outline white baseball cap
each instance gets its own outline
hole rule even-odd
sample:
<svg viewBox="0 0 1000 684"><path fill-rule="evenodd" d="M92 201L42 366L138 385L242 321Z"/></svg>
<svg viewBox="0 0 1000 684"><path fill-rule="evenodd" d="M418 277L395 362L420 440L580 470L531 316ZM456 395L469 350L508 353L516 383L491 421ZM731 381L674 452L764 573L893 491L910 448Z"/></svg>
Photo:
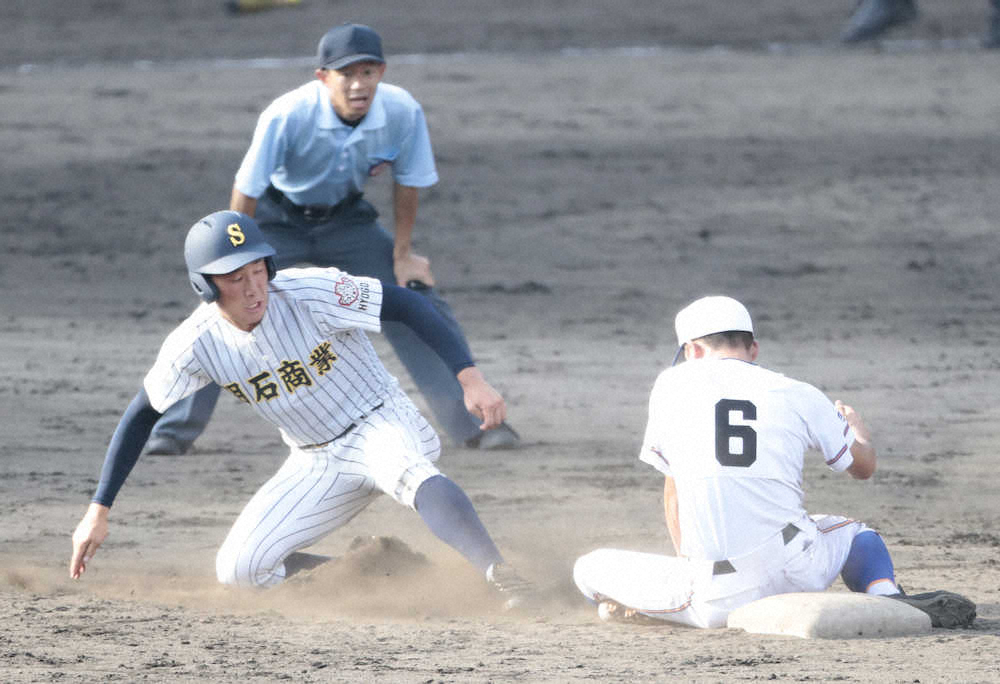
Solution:
<svg viewBox="0 0 1000 684"><path fill-rule="evenodd" d="M683 346L686 342L711 334L732 331L743 331L753 334L753 324L749 313L745 306L735 299L725 296L706 296L695 301L678 312L675 319L675 328L679 345Z"/></svg>

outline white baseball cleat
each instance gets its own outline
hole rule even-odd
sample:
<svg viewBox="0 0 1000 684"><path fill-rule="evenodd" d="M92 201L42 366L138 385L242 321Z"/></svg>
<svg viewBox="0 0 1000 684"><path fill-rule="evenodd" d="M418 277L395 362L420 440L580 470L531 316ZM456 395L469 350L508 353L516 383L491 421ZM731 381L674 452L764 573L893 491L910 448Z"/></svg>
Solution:
<svg viewBox="0 0 1000 684"><path fill-rule="evenodd" d="M614 613L617 612L618 604L611 601L603 601L598 604L598 615L601 620L606 622L614 619Z"/></svg>
<svg viewBox="0 0 1000 684"><path fill-rule="evenodd" d="M526 607L530 602L537 592L534 584L523 578L509 565L504 563L495 563L490 565L486 572L486 578L489 583L501 596L504 600L503 607L505 611L511 611Z"/></svg>

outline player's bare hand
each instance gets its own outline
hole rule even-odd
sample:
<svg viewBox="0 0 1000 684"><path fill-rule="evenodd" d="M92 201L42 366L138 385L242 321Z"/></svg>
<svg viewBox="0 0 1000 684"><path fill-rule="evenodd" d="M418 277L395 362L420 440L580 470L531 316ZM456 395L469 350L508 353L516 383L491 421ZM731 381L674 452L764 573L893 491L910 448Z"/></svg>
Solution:
<svg viewBox="0 0 1000 684"><path fill-rule="evenodd" d="M837 410L845 419L854 431L857 440L863 444L870 444L872 441L871 433L864 421L854 408L845 404L840 400L836 400L835 405Z"/></svg>
<svg viewBox="0 0 1000 684"><path fill-rule="evenodd" d="M480 370L473 366L464 369L458 373L457 377L463 389L465 404L468 411L482 420L480 429L487 430L498 427L506 418L506 405L501 395L490 385L485 380Z"/></svg>
<svg viewBox="0 0 1000 684"><path fill-rule="evenodd" d="M430 268L430 262L427 258L409 251L406 255L394 256L394 274L399 286L406 287L410 281L419 281L430 287L435 286L434 278Z"/></svg>
<svg viewBox="0 0 1000 684"><path fill-rule="evenodd" d="M86 569L87 565L107 536L108 532L108 516L109 508L98 503L91 503L87 512L78 524L72 536L73 552L69 568L71 578L78 579Z"/></svg>

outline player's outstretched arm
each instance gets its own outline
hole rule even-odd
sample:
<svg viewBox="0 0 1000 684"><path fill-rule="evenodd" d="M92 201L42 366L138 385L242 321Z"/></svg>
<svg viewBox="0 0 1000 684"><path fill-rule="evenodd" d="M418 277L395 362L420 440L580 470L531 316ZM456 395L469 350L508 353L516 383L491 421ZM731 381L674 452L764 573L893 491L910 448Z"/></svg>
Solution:
<svg viewBox="0 0 1000 684"><path fill-rule="evenodd" d="M506 405L501 395L487 382L478 368L474 366L463 368L456 376L463 389L465 404L468 411L482 420L480 430L489 430L497 427L506 419Z"/></svg>
<svg viewBox="0 0 1000 684"><path fill-rule="evenodd" d="M78 579L86 569L87 565L107 536L108 532L108 521L109 507L96 503L91 503L86 513L78 524L72 536L73 550L69 568L71 578Z"/></svg>
<svg viewBox="0 0 1000 684"><path fill-rule="evenodd" d="M428 298L411 289L383 283L383 293L380 315L381 321L394 321L402 323L408 327L436 353L456 375L465 368L474 365L470 351L464 339L449 327L447 323Z"/></svg>
<svg viewBox="0 0 1000 684"><path fill-rule="evenodd" d="M846 471L856 479L868 479L876 470L876 451L872 441L871 432L861 417L854 408L838 400L834 403L836 408L844 417L855 433L855 441L850 448L854 463Z"/></svg>
<svg viewBox="0 0 1000 684"><path fill-rule="evenodd" d="M464 340L449 327L444 319L427 298L409 289L384 283L380 319L400 322L408 326L425 342L429 345L455 374L463 390L466 409L483 421L479 428L486 430L497 427L506 419L506 406L502 397L485 379L479 369L475 367L471 354Z"/></svg>
<svg viewBox="0 0 1000 684"><path fill-rule="evenodd" d="M85 570L87 564L108 534L108 514L115 497L139 457L153 426L161 415L151 405L144 389L140 390L125 411L110 441L97 490L87 511L76 528L72 536L73 552L69 568L70 576L77 580Z"/></svg>

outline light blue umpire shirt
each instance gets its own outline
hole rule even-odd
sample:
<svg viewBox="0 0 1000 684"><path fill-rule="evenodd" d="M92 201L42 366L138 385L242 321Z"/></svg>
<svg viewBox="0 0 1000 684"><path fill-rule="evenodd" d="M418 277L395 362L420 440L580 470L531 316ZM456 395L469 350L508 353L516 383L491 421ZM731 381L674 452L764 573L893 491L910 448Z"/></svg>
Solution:
<svg viewBox="0 0 1000 684"><path fill-rule="evenodd" d="M297 205L333 205L351 194L361 192L373 166L390 161L394 180L401 185L427 188L438 181L429 134L421 105L406 90L390 84L379 83L369 111L355 128L343 123L333 109L327 88L317 79L277 98L261 113L249 148L235 177L235 188L248 197L259 198L271 183Z"/></svg>

